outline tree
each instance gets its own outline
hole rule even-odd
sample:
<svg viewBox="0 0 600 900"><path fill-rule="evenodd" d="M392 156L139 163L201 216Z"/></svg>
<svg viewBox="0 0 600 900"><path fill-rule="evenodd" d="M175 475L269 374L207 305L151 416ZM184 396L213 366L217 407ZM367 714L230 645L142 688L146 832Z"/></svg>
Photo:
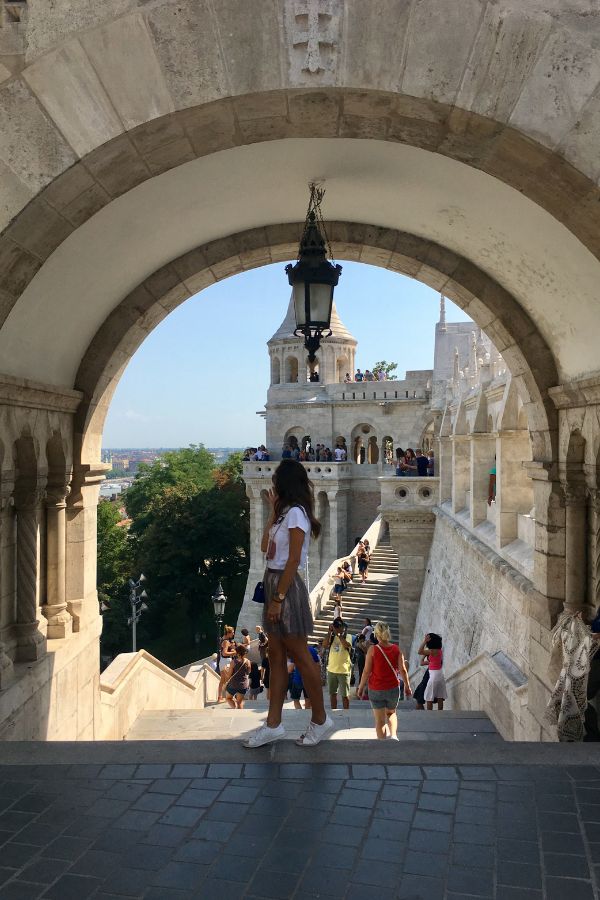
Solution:
<svg viewBox="0 0 600 900"><path fill-rule="evenodd" d="M132 532L139 536L148 526L152 520L155 507L170 489L176 489L180 496L190 496L199 491L210 489L214 483L213 474L215 464L212 455L201 445L190 445L190 447L174 451L169 451L150 464L141 463L133 484L127 490L124 498L128 514L133 519Z"/></svg>
<svg viewBox="0 0 600 900"><path fill-rule="evenodd" d="M98 505L97 522L98 554L97 565L97 583L99 600L107 607L103 615L103 629L101 644L103 653L111 656L126 649L128 641L128 580L132 573L133 561L132 547L126 528L118 524L122 519L117 505L105 500Z"/></svg>
<svg viewBox="0 0 600 900"><path fill-rule="evenodd" d="M387 379L389 378L392 372L393 372L397 369L398 365L397 363L393 362L388 363L387 361L383 360L378 362L374 365L372 370L374 375L378 376L380 371L384 371Z"/></svg>

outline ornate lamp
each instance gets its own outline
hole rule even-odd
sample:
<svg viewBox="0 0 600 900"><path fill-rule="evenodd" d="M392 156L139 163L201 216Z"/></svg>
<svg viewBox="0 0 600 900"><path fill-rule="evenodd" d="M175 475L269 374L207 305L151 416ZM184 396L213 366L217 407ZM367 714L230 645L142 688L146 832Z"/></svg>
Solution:
<svg viewBox="0 0 600 900"><path fill-rule="evenodd" d="M327 257L332 255L321 212L321 204L325 191L312 183L310 187L310 199L298 253L298 262L294 265L288 264L285 270L293 290L296 325L295 335L304 336L304 345L308 352L308 360L312 371L322 337L327 337L331 335L330 323L334 289L338 282L343 267L330 261Z"/></svg>

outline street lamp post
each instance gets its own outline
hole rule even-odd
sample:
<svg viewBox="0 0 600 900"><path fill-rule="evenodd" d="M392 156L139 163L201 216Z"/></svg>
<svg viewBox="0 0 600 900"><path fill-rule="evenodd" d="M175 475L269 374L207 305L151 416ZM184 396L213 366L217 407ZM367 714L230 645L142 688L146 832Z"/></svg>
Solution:
<svg viewBox="0 0 600 900"><path fill-rule="evenodd" d="M146 611L148 607L145 601L148 597L147 592L142 588L143 584L146 580L145 576L141 574L136 583L133 579L129 579L131 615L128 620L128 624L132 626L132 646L133 652L137 652L137 624L141 617L142 613Z"/></svg>
<svg viewBox="0 0 600 900"><path fill-rule="evenodd" d="M219 582L216 590L212 597L214 611L215 621L217 628L217 651L216 672L220 674L220 660L221 632L224 616L225 607L227 598L224 594L221 583Z"/></svg>
<svg viewBox="0 0 600 900"><path fill-rule="evenodd" d="M302 236L298 252L298 260L295 265L289 264L285 268L289 283L292 287L296 322L295 334L304 337L304 343L308 353L309 366L312 373L322 338L332 335L330 325L334 289L338 282L343 267L328 260L327 255L332 256L321 211L321 204L325 191L313 183L310 186L310 198Z"/></svg>

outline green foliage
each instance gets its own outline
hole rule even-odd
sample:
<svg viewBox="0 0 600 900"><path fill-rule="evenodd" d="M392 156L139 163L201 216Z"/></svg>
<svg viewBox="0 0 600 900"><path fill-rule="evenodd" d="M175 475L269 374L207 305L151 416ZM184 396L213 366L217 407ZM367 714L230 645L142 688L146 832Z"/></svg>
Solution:
<svg viewBox="0 0 600 900"><path fill-rule="evenodd" d="M103 632L101 642L103 654L112 655L128 648L129 633L127 624L128 608L128 579L131 574L133 563L132 547L126 528L118 525L121 518L118 507L108 501L101 501L98 507L98 559L97 582L99 600L109 607L103 614Z"/></svg>
<svg viewBox="0 0 600 900"><path fill-rule="evenodd" d="M176 491L180 496L190 496L197 492L210 488L213 483L214 458L202 445L190 445L190 447L165 453L151 464L141 463L133 483L128 489L125 496L125 502L128 514L133 520L132 531L139 536L152 521L155 508L170 490Z"/></svg>
<svg viewBox="0 0 600 900"><path fill-rule="evenodd" d="M249 562L249 506L242 477L241 454L233 454L222 466L215 466L212 456L202 447L191 447L180 451L171 451L155 463L143 467L125 498L128 514L133 519L127 544L131 553L125 578L145 573L149 607L138 624L138 643L170 666L180 666L215 650L213 607L211 597L220 580L228 597L227 618L235 622L243 597ZM118 631L112 614L105 614L105 635L102 643L113 652L122 652L130 648L129 607L125 590L125 606L117 602L121 624ZM115 557L108 554L102 564L109 573Z"/></svg>
<svg viewBox="0 0 600 900"><path fill-rule="evenodd" d="M390 378L392 372L396 370L398 366L398 363L392 362L388 363L387 361L383 360L376 363L371 371L378 377L380 371L384 371L387 378Z"/></svg>

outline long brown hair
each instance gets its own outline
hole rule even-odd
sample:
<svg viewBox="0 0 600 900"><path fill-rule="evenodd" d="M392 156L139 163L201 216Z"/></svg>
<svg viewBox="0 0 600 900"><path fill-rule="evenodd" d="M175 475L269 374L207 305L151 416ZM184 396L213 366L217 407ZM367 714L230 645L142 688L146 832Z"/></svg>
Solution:
<svg viewBox="0 0 600 900"><path fill-rule="evenodd" d="M273 475L273 483L276 496L274 506L274 512L277 520L284 515L290 507L297 506L303 508L310 522L312 537L317 538L321 531L321 524L316 518L314 512L314 494L312 485L308 478L307 471L298 461L291 459L285 459L280 462Z"/></svg>

